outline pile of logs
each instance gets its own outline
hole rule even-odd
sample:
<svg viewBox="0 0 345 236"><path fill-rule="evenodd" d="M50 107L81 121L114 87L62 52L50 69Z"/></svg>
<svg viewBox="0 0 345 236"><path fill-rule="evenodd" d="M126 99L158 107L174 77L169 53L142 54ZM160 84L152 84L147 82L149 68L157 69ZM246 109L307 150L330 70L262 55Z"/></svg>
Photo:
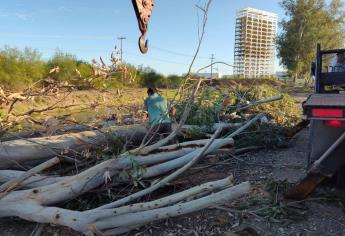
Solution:
<svg viewBox="0 0 345 236"><path fill-rule="evenodd" d="M141 140L147 131L145 127L138 125L114 127L108 127L102 130L94 130L47 137L19 139L7 141L0 143L0 182L4 183L0 187L0 217L9 217L14 216L31 221L41 223L50 223L69 227L87 235L115 235L127 232L151 222L197 211L212 206L226 203L245 195L251 191L250 182L245 182L234 186L232 176L219 180L202 184L165 197L146 202L141 202L140 198L170 183L202 158L206 158L212 154L222 152L230 152L234 145L233 137L241 132L262 118L261 114L243 124L235 124L239 127L232 135L220 136L222 130L230 125L223 124L214 126L215 132L211 138L149 148L137 149L125 152L115 158L103 161L74 175L64 176L51 175L49 170L59 163L77 165L81 161L69 157L68 153L101 146L115 136L126 140L134 138ZM151 186L122 198L90 210L78 211L66 209L57 206L93 190L109 184L132 184L133 179L152 180ZM140 166L142 171L137 171L136 166ZM129 174L123 176L124 171ZM162 179L153 180L159 177Z"/></svg>
<svg viewBox="0 0 345 236"><path fill-rule="evenodd" d="M200 79L190 95L180 122L169 136L151 145L147 145L147 134L152 131L141 125L119 126L105 126L101 129L75 130L64 134L33 138L14 135L6 137L0 141L0 205L0 217L19 217L29 221L66 226L86 235L116 235L136 229L148 223L200 210L212 206L224 204L248 194L251 190L250 182L244 182L234 186L232 176L216 181L203 183L180 192L175 192L170 195L160 198L142 202L143 197L171 183L179 176L201 160L215 154L232 152L234 148L234 137L252 125L264 118L263 114L259 114L249 121L242 123L220 123L207 127L197 127L184 124L188 116L201 81ZM118 198L111 202L104 201L102 206L97 205L92 209L73 210L62 208L63 204L97 189L107 189L107 191L116 191L115 186L132 185L137 181L150 181L151 185L133 193L128 193L124 198ZM87 156L75 155L90 150L104 148L114 140L121 140L125 148L129 143L136 148L128 151L124 150L122 154L114 155L109 159L97 159L94 152L89 152ZM185 134L196 129L202 132L207 139L195 140L172 145L168 145L170 141L180 134ZM263 103L279 100L282 96L277 96L272 98L260 100L245 106L241 110ZM65 172L61 175L56 174L57 165L61 167L75 168L76 172ZM91 165L84 165L87 161L82 158L94 160ZM229 129L237 131L229 134Z"/></svg>
<svg viewBox="0 0 345 236"><path fill-rule="evenodd" d="M207 127L196 127L185 124L200 85L200 78L188 95L188 100L179 123L168 137L148 146L147 137L151 131L141 125L119 126L111 126L107 125L99 129L66 129L71 132L58 135L51 135L55 132L47 132L48 136L33 138L14 135L0 137L0 183L0 217L19 217L29 221L66 226L86 235L117 235L140 227L148 223L196 211L213 206L223 204L246 195L252 190L249 181L234 186L232 176L216 181L203 183L180 192L175 192L170 195L160 198L142 202L143 197L171 183L179 176L201 160L215 154L232 152L234 148L234 137L258 121L262 121L263 115L259 114L247 122L230 124L222 123ZM151 185L121 198L95 206L91 209L74 210L62 208L64 203L83 196L87 193L99 189L114 191L114 186L127 185L132 185L139 180L151 181ZM102 149L115 140L121 140L126 148L128 143L137 148L114 155L109 159L97 159L96 152L88 152L88 156L80 155L73 155L82 153L86 150ZM190 141L172 145L168 145L170 141L180 134L185 134L196 128L205 134L206 139ZM238 111L260 104L280 100L281 95L267 99L263 99L242 107ZM57 176L57 166L64 168L74 168L77 172L66 172ZM92 165L85 165L86 159L93 159ZM237 130L230 134L228 129Z"/></svg>

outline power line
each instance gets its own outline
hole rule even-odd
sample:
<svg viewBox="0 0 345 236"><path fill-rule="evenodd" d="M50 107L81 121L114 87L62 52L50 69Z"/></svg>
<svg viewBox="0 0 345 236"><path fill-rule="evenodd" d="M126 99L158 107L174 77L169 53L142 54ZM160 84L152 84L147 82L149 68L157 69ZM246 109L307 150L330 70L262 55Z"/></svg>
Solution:
<svg viewBox="0 0 345 236"><path fill-rule="evenodd" d="M150 47L158 51L160 51L175 55L180 56L191 58L195 56L194 55L182 53L180 52L173 51L166 49L155 46L150 45ZM197 56L197 58L202 59L208 59L208 57Z"/></svg>
<svg viewBox="0 0 345 236"><path fill-rule="evenodd" d="M0 33L1 36L17 37L26 38L43 38L56 39L77 40L83 39L84 40L109 40L114 38L114 36L108 35L93 36L91 35L54 35L34 34L24 34L4 33ZM165 52L173 55L187 57L191 58L195 56L194 55L181 52L179 52L164 48L152 45L150 45L150 48L155 49L155 50ZM210 58L203 56L198 56L199 59L203 59L207 60ZM121 44L123 39L128 39L125 37L118 37L119 40L121 40ZM132 43L136 43L138 42L132 40L128 40Z"/></svg>
<svg viewBox="0 0 345 236"><path fill-rule="evenodd" d="M183 63L175 61L167 60L163 59L150 56L146 55L145 54L144 58L147 58L151 60L156 61L167 63L175 64L179 65L188 66L190 65L187 63ZM142 56L135 53L130 52L126 51L126 53L133 56L142 58Z"/></svg>
<svg viewBox="0 0 345 236"><path fill-rule="evenodd" d="M191 58L195 57L194 56L193 54L188 54L181 52L179 52L164 48L156 46L151 43L150 46L150 48L155 50L160 51L174 55L179 56ZM198 56L196 57L200 59L204 59L208 60L209 58L205 56ZM127 40L132 43L138 43L132 40Z"/></svg>

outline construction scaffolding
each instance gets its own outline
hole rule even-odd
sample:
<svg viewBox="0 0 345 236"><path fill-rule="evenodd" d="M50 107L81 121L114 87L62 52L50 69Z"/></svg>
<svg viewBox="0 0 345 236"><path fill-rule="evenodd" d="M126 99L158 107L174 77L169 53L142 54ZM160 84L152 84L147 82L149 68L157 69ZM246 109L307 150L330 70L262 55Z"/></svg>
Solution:
<svg viewBox="0 0 345 236"><path fill-rule="evenodd" d="M278 19L277 14L251 8L245 8L237 13L236 22L234 60L234 75L241 76L248 78L255 78L274 75L275 53L275 40L277 28L277 21Z"/></svg>

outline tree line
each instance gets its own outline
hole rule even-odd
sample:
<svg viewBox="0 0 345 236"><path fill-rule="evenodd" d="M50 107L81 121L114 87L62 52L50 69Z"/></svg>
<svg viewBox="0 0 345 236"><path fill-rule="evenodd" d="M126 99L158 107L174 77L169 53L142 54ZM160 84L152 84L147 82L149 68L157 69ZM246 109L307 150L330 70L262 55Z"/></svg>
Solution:
<svg viewBox="0 0 345 236"><path fill-rule="evenodd" d="M36 49L26 48L22 50L6 46L0 50L0 87L11 91L21 90L35 83L48 79L72 85L81 89L87 89L94 88L98 89L115 88L129 86L142 87L153 84L163 88L175 88L179 86L183 79L182 77L175 75L166 76L149 67L139 67L129 64L123 64L126 68L126 73L131 75L134 79L130 81L124 79L124 73L115 71L111 73L109 77L105 78L101 76L95 75L93 67L91 63L78 59L75 55L59 51L56 51L54 55L47 60L43 60L40 52Z"/></svg>
<svg viewBox="0 0 345 236"><path fill-rule="evenodd" d="M294 80L299 79L304 79L308 83L311 77L310 72L310 65L315 60L316 54L316 47L319 42L324 49L335 49L344 47L345 39L344 35L345 31L344 25L345 21L344 3L340 0L333 0L329 1L321 0L284 0L279 3L285 11L286 18L280 22L281 31L276 40L277 46L278 56L281 60L281 64L287 69L290 75Z"/></svg>

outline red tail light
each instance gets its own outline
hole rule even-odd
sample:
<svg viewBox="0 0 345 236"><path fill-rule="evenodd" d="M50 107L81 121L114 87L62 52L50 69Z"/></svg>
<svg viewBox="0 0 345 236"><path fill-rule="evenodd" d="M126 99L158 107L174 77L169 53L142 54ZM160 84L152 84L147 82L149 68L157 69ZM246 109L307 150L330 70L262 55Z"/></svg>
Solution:
<svg viewBox="0 0 345 236"><path fill-rule="evenodd" d="M344 121L336 120L326 120L328 121L324 121L324 123L326 126L337 127L345 127L345 123Z"/></svg>
<svg viewBox="0 0 345 236"><path fill-rule="evenodd" d="M313 108L312 111L312 115L313 117L328 118L343 118L343 110L341 109L327 109L317 108Z"/></svg>

